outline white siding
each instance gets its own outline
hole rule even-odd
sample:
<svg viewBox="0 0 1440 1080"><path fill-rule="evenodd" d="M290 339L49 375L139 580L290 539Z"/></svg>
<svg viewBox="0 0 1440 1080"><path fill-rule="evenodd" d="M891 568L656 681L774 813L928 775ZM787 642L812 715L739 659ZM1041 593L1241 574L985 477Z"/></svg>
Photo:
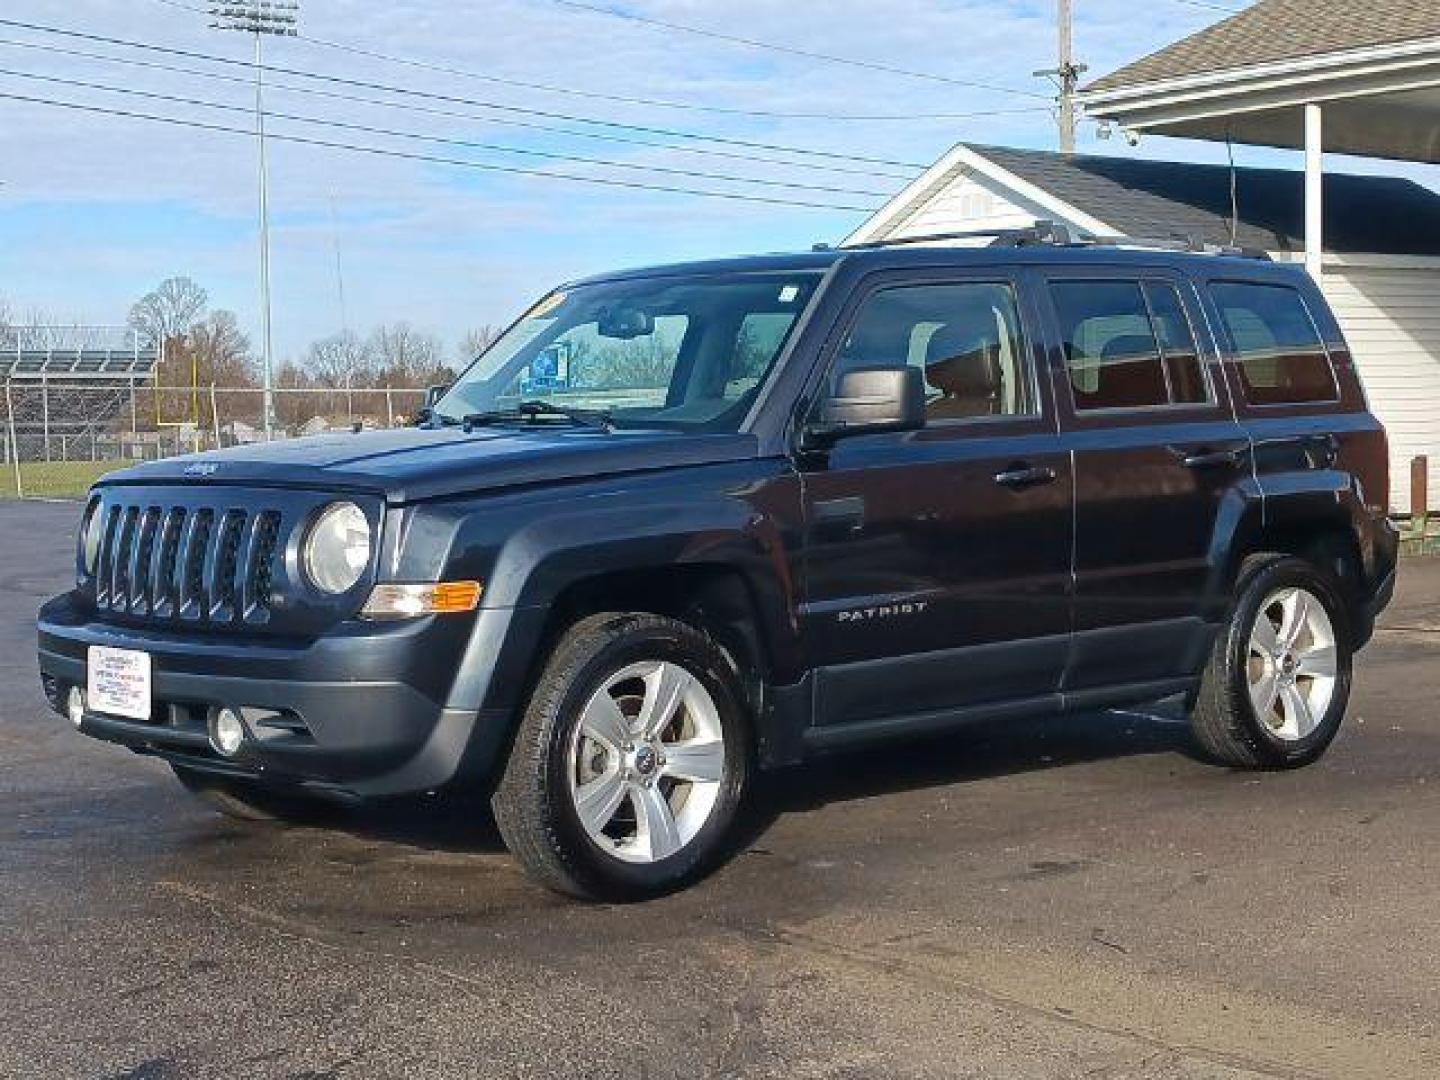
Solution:
<svg viewBox="0 0 1440 1080"><path fill-rule="evenodd" d="M1391 509L1400 514L1410 513L1410 461L1417 455L1429 456L1430 509L1440 508L1440 263L1433 269L1327 266L1324 289L1351 346L1372 407L1387 428L1391 453Z"/></svg>
<svg viewBox="0 0 1440 1080"><path fill-rule="evenodd" d="M930 196L911 208L886 234L897 237L929 235L948 232L995 228L1028 228L1044 215L1020 204L989 179L961 170Z"/></svg>

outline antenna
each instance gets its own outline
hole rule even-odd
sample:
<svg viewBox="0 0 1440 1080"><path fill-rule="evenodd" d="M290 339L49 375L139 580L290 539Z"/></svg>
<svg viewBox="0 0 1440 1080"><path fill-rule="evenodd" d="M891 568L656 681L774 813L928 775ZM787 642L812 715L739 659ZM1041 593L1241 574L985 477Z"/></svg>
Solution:
<svg viewBox="0 0 1440 1080"><path fill-rule="evenodd" d="M1226 143L1229 171L1230 217L1230 244L1233 248L1237 244L1238 228L1238 177L1230 128L1227 124L1226 137Z"/></svg>

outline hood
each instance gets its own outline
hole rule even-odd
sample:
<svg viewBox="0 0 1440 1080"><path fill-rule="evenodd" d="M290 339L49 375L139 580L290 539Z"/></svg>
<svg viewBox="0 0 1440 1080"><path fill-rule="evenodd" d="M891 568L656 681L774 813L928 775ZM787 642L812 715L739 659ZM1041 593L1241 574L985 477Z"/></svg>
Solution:
<svg viewBox="0 0 1440 1080"><path fill-rule="evenodd" d="M605 432L587 428L478 428L468 434L458 427L429 429L409 428L286 439L160 460L110 474L101 484L197 483L287 487L377 493L396 503L516 486L683 466L724 463L756 457L759 442L753 435L626 431Z"/></svg>

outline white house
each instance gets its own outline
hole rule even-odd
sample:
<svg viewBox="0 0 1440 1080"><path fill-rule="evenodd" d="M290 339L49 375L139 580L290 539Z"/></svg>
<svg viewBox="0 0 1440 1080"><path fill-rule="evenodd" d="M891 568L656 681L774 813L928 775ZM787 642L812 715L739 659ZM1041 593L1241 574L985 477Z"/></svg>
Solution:
<svg viewBox="0 0 1440 1080"><path fill-rule="evenodd" d="M846 240L851 243L979 229L1027 227L1040 220L1056 221L1082 237L1188 238L1207 243L1234 244L1266 251L1277 260L1302 262L1306 247L1305 175L1287 170L1240 168L1233 175L1227 167L1104 156L1074 155L961 144L953 149ZM1418 454L1430 457L1432 499L1440 498L1440 196L1409 180L1330 173L1324 177L1325 262L1322 283L1352 346L1374 409L1387 425L1391 439L1392 508L1409 514L1409 461Z"/></svg>

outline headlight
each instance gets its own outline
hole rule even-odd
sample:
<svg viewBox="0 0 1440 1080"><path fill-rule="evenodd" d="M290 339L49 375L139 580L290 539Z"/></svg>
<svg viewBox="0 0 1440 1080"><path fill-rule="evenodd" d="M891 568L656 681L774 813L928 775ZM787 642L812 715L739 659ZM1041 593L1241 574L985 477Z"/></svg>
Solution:
<svg viewBox="0 0 1440 1080"><path fill-rule="evenodd" d="M96 570L104 533L104 516L101 502L98 498L91 501L82 523L81 534L81 560L83 569L86 575L93 575Z"/></svg>
<svg viewBox="0 0 1440 1080"><path fill-rule="evenodd" d="M357 584L368 566L371 554L371 530L363 511L353 503L339 502L328 505L316 519L310 528L303 547L302 560L306 576L313 585L324 592L337 595L346 592Z"/></svg>

